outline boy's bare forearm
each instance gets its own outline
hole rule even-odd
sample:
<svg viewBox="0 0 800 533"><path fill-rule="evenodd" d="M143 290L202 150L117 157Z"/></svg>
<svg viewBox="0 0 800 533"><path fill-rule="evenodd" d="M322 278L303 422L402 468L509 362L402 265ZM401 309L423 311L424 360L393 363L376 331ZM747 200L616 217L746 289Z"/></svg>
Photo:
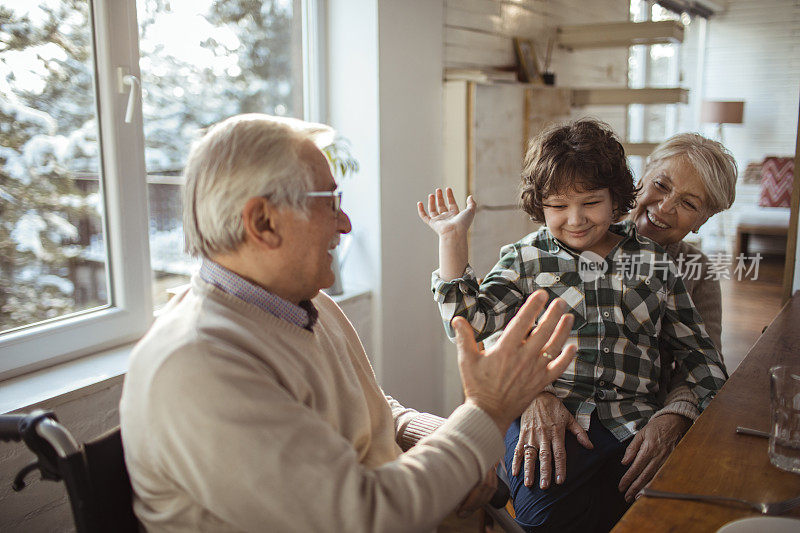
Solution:
<svg viewBox="0 0 800 533"><path fill-rule="evenodd" d="M450 281L463 275L468 263L468 238L467 231L455 230L441 235L439 239L439 252L440 270L439 275L445 281Z"/></svg>

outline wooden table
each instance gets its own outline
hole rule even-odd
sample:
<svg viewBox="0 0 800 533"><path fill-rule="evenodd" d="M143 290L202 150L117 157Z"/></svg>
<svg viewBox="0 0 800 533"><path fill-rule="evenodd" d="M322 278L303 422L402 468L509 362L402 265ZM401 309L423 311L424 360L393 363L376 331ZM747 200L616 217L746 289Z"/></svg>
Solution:
<svg viewBox="0 0 800 533"><path fill-rule="evenodd" d="M683 438L651 483L652 489L731 496L756 501L776 501L800 495L800 475L783 471L770 464L767 451L768 443L765 438L735 434L735 427L740 426L770 431L768 368L781 364L800 364L800 294L795 294L751 349L736 371ZM742 518L758 516L756 512L737 507L708 503L641 497L627 512L613 530L614 533L667 532L714 532L728 522ZM800 518L800 506L785 516Z"/></svg>

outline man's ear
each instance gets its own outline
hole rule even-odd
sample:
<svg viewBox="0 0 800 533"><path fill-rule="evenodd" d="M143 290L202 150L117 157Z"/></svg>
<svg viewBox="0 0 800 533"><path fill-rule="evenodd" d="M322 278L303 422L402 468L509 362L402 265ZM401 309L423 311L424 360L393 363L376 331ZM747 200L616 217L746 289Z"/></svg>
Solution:
<svg viewBox="0 0 800 533"><path fill-rule="evenodd" d="M245 205L242 212L242 220L247 238L256 244L262 244L274 249L281 244L281 238L276 230L275 219L278 213L276 208L266 199L262 197L253 197L248 200Z"/></svg>

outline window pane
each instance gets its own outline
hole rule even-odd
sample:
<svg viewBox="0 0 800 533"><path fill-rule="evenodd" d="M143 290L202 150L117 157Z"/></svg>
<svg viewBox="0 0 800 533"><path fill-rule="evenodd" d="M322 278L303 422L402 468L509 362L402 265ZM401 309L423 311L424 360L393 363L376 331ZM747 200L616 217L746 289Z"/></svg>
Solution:
<svg viewBox="0 0 800 533"><path fill-rule="evenodd" d="M668 9L664 8L657 4L653 4L652 9L651 21L680 20L681 18L680 14Z"/></svg>
<svg viewBox="0 0 800 533"><path fill-rule="evenodd" d="M676 44L657 44L649 46L649 62L647 86L652 87L673 87L678 85L677 75L677 55L678 49Z"/></svg>
<svg viewBox="0 0 800 533"><path fill-rule="evenodd" d="M34 2L27 0L3 0L0 10L0 214L0 332L108 304L106 247L103 231L100 151L93 80L92 30L88 2L73 0Z"/></svg>
<svg viewBox="0 0 800 533"><path fill-rule="evenodd" d="M253 112L302 117L302 55L299 1L279 0L255 2L248 0L137 0L137 8L140 30L140 49L150 222L151 263L154 275L154 301L157 308L167 300L166 289L188 282L189 273L197 267L183 252L180 195L181 175L191 143L211 124L237 113Z"/></svg>

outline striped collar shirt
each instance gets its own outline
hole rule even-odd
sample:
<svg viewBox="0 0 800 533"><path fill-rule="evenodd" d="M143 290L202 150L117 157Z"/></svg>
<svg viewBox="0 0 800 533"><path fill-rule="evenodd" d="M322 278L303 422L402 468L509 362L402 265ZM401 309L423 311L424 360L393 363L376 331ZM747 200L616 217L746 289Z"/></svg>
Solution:
<svg viewBox="0 0 800 533"><path fill-rule="evenodd" d="M253 283L224 267L208 259L204 259L199 272L200 277L205 281L215 286L221 290L238 298L296 326L306 329L311 330L316 322L318 312L311 302L307 300L296 305Z"/></svg>
<svg viewBox="0 0 800 533"><path fill-rule="evenodd" d="M663 249L652 241L638 236L632 223L627 221L611 226L610 230L622 238L605 258L594 255L599 262L587 269L586 255L570 249L553 237L546 227L502 248L500 260L479 285L470 266L462 277L446 282L433 272L432 287L448 336L455 336L449 322L456 316L464 316L471 324L479 341L504 329L529 295L539 289L546 289L550 300L559 297L568 304L575 320L569 341L578 345L578 355L553 386L556 394L584 428L588 428L590 416L596 409L600 421L621 441L635 434L661 406L657 399L661 369L659 342L666 342L674 351L675 357L688 371L687 382L702 411L727 379L726 371L676 268Z"/></svg>

